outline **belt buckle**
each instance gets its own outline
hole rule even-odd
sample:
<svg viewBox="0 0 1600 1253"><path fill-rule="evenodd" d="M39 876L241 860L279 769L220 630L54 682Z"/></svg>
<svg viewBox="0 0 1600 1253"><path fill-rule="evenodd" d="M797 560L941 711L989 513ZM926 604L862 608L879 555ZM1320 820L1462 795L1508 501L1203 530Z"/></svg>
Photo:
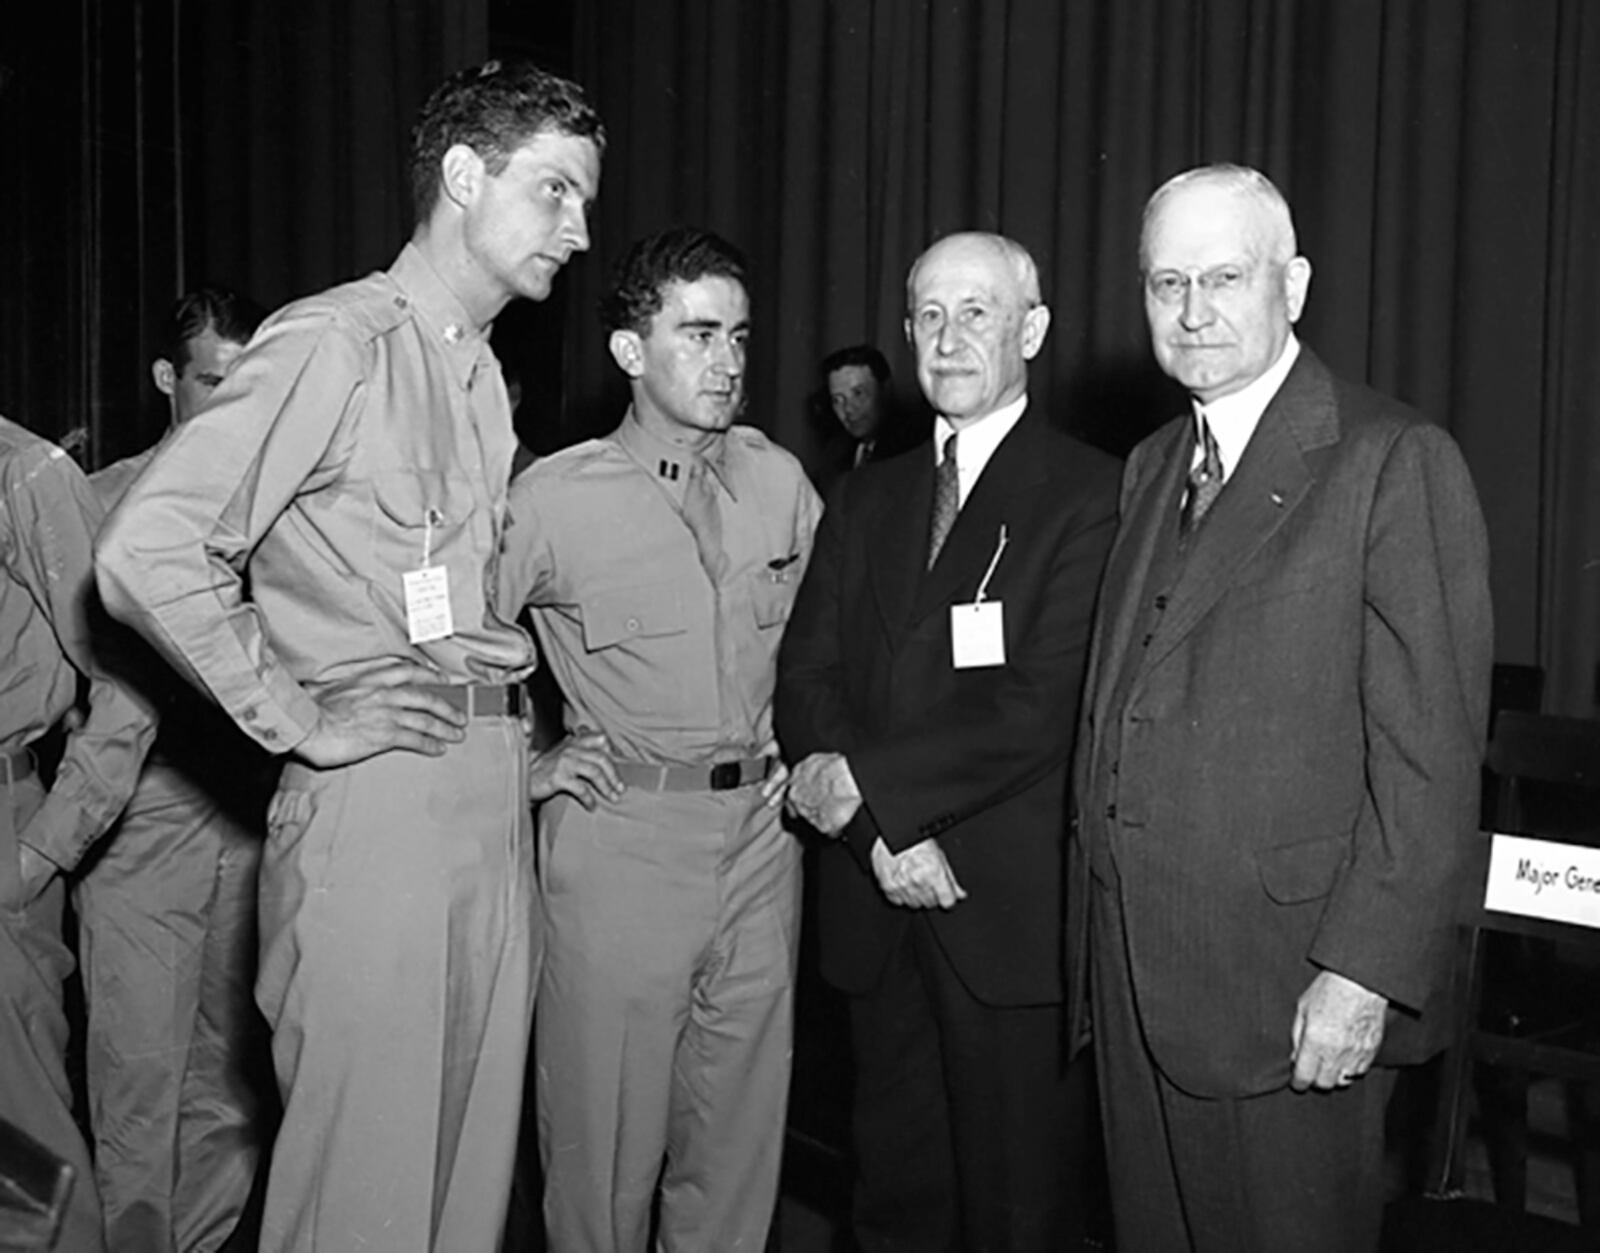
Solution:
<svg viewBox="0 0 1600 1253"><path fill-rule="evenodd" d="M742 780L741 762L721 762L713 765L710 770L709 781L711 790L730 790L741 786Z"/></svg>

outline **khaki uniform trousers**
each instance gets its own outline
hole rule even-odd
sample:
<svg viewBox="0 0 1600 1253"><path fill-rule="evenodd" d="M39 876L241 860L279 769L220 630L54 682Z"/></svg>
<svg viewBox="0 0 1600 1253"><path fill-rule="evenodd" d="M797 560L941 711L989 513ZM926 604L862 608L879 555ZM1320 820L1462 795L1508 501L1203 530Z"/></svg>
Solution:
<svg viewBox="0 0 1600 1253"><path fill-rule="evenodd" d="M259 1112L250 1067L253 1053L264 1050L266 1031L250 995L255 963L255 892L262 840L179 768L153 760L142 774L134 797L75 891L88 1018L86 1068L97 1177L108 1245L120 1253L213 1253L228 1239L249 1197L260 1148Z"/></svg>
<svg viewBox="0 0 1600 1253"><path fill-rule="evenodd" d="M537 954L524 726L518 718L478 718L468 723L466 739L438 759L395 750L352 766L324 771L288 764L271 808L260 890L261 967L256 996L273 1029L273 1055L285 1109L270 1163L261 1252L375 1250L396 1253L495 1253L512 1184Z"/></svg>
<svg viewBox="0 0 1600 1253"><path fill-rule="evenodd" d="M546 1179L544 1213L552 1253L644 1253L649 1237L652 1198L660 1185L659 1248L673 1253L763 1249L776 1200L789 1081L800 880L798 844L754 786L723 792L655 793L634 789L592 814L564 796L546 803L541 814L541 884L545 905L547 945L535 1027L540 1148Z"/></svg>
<svg viewBox="0 0 1600 1253"><path fill-rule="evenodd" d="M73 971L73 957L61 936L65 883L59 875L27 907L20 907L18 834L41 805L45 794L36 778L8 784L0 778L0 1115L69 1163L76 1174L56 1248L59 1253L104 1253L101 1215L87 1146L72 1116L72 1099L65 1064L68 1031L62 984Z"/></svg>

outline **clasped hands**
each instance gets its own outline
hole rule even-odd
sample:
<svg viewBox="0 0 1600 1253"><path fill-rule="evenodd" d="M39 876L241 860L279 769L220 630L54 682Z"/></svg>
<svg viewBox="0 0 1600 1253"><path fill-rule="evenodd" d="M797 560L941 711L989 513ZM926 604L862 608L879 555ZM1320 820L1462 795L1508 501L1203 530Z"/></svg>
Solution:
<svg viewBox="0 0 1600 1253"><path fill-rule="evenodd" d="M893 904L909 908L954 908L966 896L936 839L929 838L894 855L879 838L871 849L871 866L883 895ZM844 755L832 752L818 752L802 760L789 777L787 811L807 821L821 833L831 837L839 836L861 808L862 796Z"/></svg>

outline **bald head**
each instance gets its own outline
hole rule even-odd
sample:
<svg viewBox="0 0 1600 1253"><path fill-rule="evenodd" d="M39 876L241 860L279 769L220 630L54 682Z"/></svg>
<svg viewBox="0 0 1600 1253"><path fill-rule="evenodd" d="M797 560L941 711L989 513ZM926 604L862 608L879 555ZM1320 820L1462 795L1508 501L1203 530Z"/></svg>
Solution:
<svg viewBox="0 0 1600 1253"><path fill-rule="evenodd" d="M1027 393L1027 364L1041 348L1049 323L1049 310L1041 303L1037 268L1027 250L1013 240L989 233L969 232L944 237L923 253L912 266L907 281L907 334L916 352L919 383L934 409L958 429L1012 403Z"/></svg>
<svg viewBox="0 0 1600 1253"><path fill-rule="evenodd" d="M1030 253L1021 244L1002 235L985 232L960 232L943 237L922 253L913 264L908 274L906 287L908 310L914 308L916 283L919 272L928 262L941 256L989 256L1009 270L1021 299L1029 306L1040 304L1042 300L1037 267Z"/></svg>
<svg viewBox="0 0 1600 1253"><path fill-rule="evenodd" d="M1279 189L1264 175L1252 168L1229 164L1216 164L1187 170L1169 179L1152 194L1146 204L1141 222L1140 259L1142 268L1149 269L1149 238L1152 225L1160 216L1165 205L1176 197L1195 197L1197 201L1210 199L1218 203L1233 198L1238 198L1238 208L1251 219L1266 256L1278 263L1285 263L1297 253L1296 235L1289 206Z"/></svg>
<svg viewBox="0 0 1600 1253"><path fill-rule="evenodd" d="M1168 181L1151 197L1144 215L1141 244L1145 308L1157 362L1205 405L1243 389L1270 370L1281 357L1304 305L1311 274L1310 262L1296 254L1293 225L1284 198L1263 175L1240 166L1197 168Z"/></svg>

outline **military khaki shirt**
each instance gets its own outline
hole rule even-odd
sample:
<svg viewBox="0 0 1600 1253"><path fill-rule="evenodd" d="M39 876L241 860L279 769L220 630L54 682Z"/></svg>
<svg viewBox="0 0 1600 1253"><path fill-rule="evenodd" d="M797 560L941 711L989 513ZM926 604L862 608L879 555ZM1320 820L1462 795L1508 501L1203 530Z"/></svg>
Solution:
<svg viewBox="0 0 1600 1253"><path fill-rule="evenodd" d="M537 461L511 485L511 523L501 564L502 608L507 617L531 605L543 655L567 698L567 730L603 732L618 759L651 763L696 764L755 754L772 738L771 705L778 645L810 553L822 506L796 459L753 427L733 426L707 464L713 476L726 566L714 584L681 512L693 455L649 435L630 411L616 432Z"/></svg>
<svg viewBox="0 0 1600 1253"><path fill-rule="evenodd" d="M101 511L82 472L64 451L0 416L0 750L17 753L49 730L74 703L80 673L89 680L88 718L68 737L52 788L43 805L21 833L21 840L64 870L73 868L89 845L112 823L131 795L155 728L150 709L102 670L91 645L92 541Z"/></svg>
<svg viewBox="0 0 1600 1253"><path fill-rule="evenodd" d="M432 664L442 681L500 683L519 679L533 666L532 640L496 612L496 563L515 439L502 375L487 341L417 248L408 244L391 269L291 304L264 323L200 413L167 439L107 522L97 553L102 591L111 611L137 628L268 750L282 752L300 743L314 728L318 713L308 692L398 658ZM453 631L441 639L411 642L404 575L442 568Z"/></svg>

